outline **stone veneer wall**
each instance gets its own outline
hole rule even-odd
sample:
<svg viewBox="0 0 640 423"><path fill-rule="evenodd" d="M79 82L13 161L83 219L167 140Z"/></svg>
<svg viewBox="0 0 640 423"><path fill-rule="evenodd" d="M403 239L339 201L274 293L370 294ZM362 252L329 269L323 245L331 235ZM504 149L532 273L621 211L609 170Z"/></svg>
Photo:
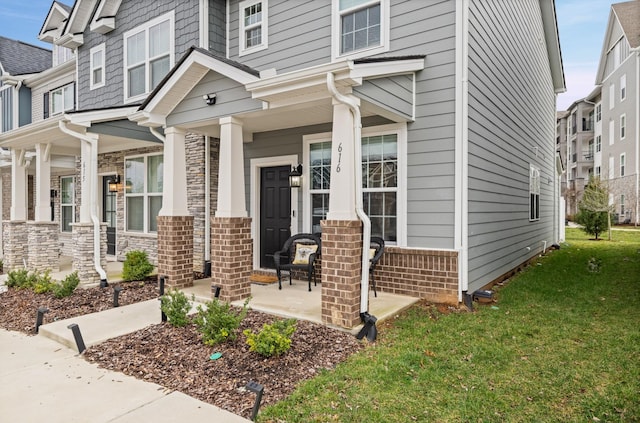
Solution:
<svg viewBox="0 0 640 423"><path fill-rule="evenodd" d="M92 285L100 283L100 276L95 269L94 254L94 224L74 223L72 225L74 249L73 250L73 270L78 271L79 278L82 285ZM106 259L106 224L101 224L100 242L101 248L100 254L101 258L100 263L101 267L105 269L107 264Z"/></svg>
<svg viewBox="0 0 640 423"><path fill-rule="evenodd" d="M25 252L26 248L25 239L27 239L27 231L26 222L22 221L13 221L5 220L3 223L3 238L4 246L3 269L4 273L7 273L12 270L19 268L23 268L24 264L23 260L26 256Z"/></svg>
<svg viewBox="0 0 640 423"><path fill-rule="evenodd" d="M49 270L56 272L60 270L60 262L59 258L60 252L60 248L58 239L59 227L57 223L53 222L37 222L29 221L26 225L28 236L28 242L27 263L30 270L44 271Z"/></svg>

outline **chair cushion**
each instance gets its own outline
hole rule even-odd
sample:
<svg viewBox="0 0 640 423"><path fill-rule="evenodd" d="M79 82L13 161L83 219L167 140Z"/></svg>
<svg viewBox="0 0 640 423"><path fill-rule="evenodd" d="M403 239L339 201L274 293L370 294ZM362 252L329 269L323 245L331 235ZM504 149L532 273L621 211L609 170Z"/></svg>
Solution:
<svg viewBox="0 0 640 423"><path fill-rule="evenodd" d="M374 248L370 248L369 251L369 258L370 260L373 259L376 253L376 249Z"/></svg>
<svg viewBox="0 0 640 423"><path fill-rule="evenodd" d="M309 256L317 251L318 246L316 245L300 244L296 244L296 250L294 259L292 264L309 264Z"/></svg>

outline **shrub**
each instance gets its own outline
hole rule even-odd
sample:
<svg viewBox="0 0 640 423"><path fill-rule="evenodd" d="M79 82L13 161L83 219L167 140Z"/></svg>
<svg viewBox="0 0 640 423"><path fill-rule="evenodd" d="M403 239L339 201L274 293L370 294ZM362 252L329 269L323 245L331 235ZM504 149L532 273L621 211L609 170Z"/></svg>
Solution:
<svg viewBox="0 0 640 423"><path fill-rule="evenodd" d="M8 287L21 289L24 288L29 288L29 272L25 269L17 269L9 272L8 277L6 281L6 286Z"/></svg>
<svg viewBox="0 0 640 423"><path fill-rule="evenodd" d="M169 292L161 297L161 309L167 317L168 322L175 327L185 327L189 322L188 315L191 305L187 297L183 292L176 289L167 291Z"/></svg>
<svg viewBox="0 0 640 423"><path fill-rule="evenodd" d="M136 281L143 280L150 275L153 270L154 266L149 260L146 252L139 250L132 250L127 253L123 266L123 271L122 276L125 281Z"/></svg>
<svg viewBox="0 0 640 423"><path fill-rule="evenodd" d="M52 291L54 296L57 298L61 298L70 296L74 291L79 284L80 280L79 279L78 272L74 270L74 272L66 276L61 282L54 284Z"/></svg>
<svg viewBox="0 0 640 423"><path fill-rule="evenodd" d="M37 294L41 294L53 291L56 285L56 283L51 279L50 270L48 270L41 274L37 272L33 272L30 274L34 277L32 289Z"/></svg>
<svg viewBox="0 0 640 423"><path fill-rule="evenodd" d="M242 320L246 317L249 299L246 300L242 309L238 311L234 311L229 303L221 302L216 297L205 304L206 308L203 309L202 306L198 306L195 321L199 331L203 334L203 343L209 346L213 346L224 341L236 339L236 331Z"/></svg>
<svg viewBox="0 0 640 423"><path fill-rule="evenodd" d="M277 321L272 324L264 324L262 330L256 334L248 328L243 333L247 338L246 342L250 347L250 351L254 351L263 356L268 357L281 355L290 349L291 345L291 337L296 329L296 319L290 319L286 320L281 320Z"/></svg>

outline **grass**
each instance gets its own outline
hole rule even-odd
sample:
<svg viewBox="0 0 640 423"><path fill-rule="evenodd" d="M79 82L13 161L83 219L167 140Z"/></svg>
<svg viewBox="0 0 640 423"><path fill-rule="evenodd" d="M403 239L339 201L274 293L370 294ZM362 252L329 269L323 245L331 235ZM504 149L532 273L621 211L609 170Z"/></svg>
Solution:
<svg viewBox="0 0 640 423"><path fill-rule="evenodd" d="M286 400L260 411L258 422L405 422L409 421L442 422L533 422L640 421L640 231L613 231L613 241L592 241L578 229L567 229L567 241L561 249L548 254L497 290L497 304L476 306L476 312L442 314L434 306L423 304L414 307L380 329L378 341L339 366L303 384Z"/></svg>

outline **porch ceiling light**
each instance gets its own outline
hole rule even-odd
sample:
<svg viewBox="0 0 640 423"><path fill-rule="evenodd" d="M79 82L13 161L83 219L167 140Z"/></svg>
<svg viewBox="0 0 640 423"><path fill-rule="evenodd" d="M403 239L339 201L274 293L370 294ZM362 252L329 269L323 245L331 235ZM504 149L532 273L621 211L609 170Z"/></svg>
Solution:
<svg viewBox="0 0 640 423"><path fill-rule="evenodd" d="M302 166L300 163L298 166L294 166L289 174L289 183L291 188L299 188L301 187L302 177Z"/></svg>
<svg viewBox="0 0 640 423"><path fill-rule="evenodd" d="M108 180L108 191L112 193L117 192L118 190L118 186L120 183L120 179L119 175L116 174Z"/></svg>

